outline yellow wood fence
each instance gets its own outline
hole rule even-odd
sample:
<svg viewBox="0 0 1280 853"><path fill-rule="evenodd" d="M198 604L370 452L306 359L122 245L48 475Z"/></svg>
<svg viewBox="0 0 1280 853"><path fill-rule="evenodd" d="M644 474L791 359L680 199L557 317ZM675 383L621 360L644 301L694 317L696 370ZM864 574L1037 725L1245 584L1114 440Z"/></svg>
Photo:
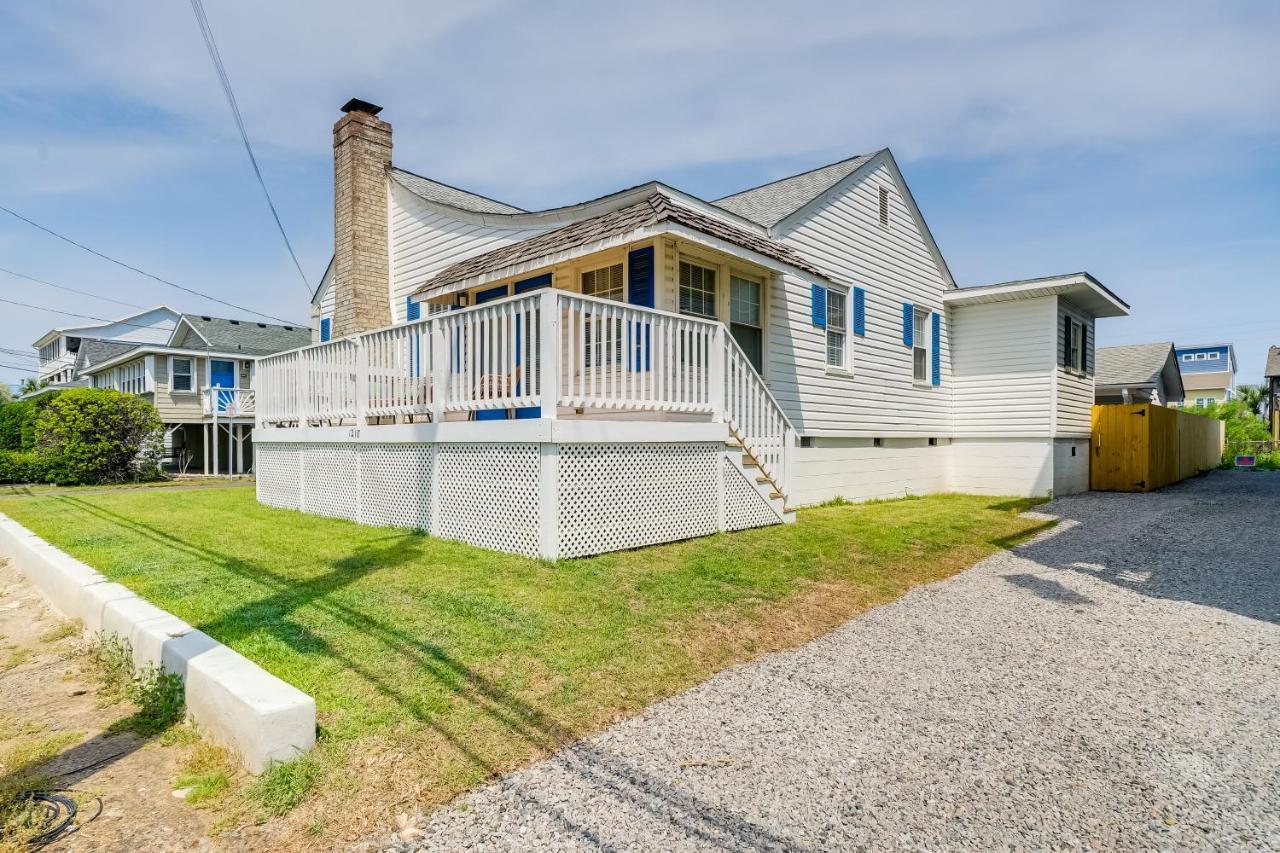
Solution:
<svg viewBox="0 0 1280 853"><path fill-rule="evenodd" d="M1092 412L1092 432L1091 489L1103 491L1154 491L1215 467L1220 463L1225 437L1225 424L1219 420L1151 404L1119 405L1094 405Z"/></svg>

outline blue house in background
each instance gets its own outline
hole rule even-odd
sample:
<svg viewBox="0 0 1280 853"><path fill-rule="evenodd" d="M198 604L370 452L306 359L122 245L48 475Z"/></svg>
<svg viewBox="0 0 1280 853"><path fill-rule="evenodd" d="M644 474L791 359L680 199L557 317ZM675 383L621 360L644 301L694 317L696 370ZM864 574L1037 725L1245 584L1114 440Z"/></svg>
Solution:
<svg viewBox="0 0 1280 853"><path fill-rule="evenodd" d="M1180 346L1175 347L1178 364L1182 374L1186 395L1184 406L1202 406L1214 401L1220 402L1232 399L1235 395L1235 375L1238 367L1232 344L1216 344L1214 345Z"/></svg>

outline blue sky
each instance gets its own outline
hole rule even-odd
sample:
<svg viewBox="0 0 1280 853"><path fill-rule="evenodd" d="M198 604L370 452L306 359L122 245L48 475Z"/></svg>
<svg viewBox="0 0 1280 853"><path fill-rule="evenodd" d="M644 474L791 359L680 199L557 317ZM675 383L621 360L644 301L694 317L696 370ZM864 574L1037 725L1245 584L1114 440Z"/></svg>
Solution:
<svg viewBox="0 0 1280 853"><path fill-rule="evenodd" d="M575 201L655 177L707 198L883 146L892 147L959 284L1089 270L1133 305L1133 317L1100 323L1099 342L1235 343L1243 382L1258 382L1267 345L1280 343L1280 62L1280 5L1268 2L1191 3L851 3L655 2L643 4L371 2L354 15L350 3L206 1L206 8L268 183L312 285L323 271L332 243L330 126L351 95L381 103L395 128L395 162L405 168L531 209ZM255 182L186 3L49 1L0 7L0 203L161 276L276 316L306 320L307 298ZM229 311L111 266L0 214L0 267L130 302L227 315ZM0 273L0 297L96 316L117 316L121 306L33 285ZM52 327L77 320L0 304L0 347L22 349ZM0 381L17 382L24 374L0 367Z"/></svg>

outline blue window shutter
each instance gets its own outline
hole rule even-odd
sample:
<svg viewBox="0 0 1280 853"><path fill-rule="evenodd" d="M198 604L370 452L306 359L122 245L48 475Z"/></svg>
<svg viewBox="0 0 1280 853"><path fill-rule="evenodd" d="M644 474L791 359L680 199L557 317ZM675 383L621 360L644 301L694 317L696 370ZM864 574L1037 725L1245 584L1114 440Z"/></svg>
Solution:
<svg viewBox="0 0 1280 853"><path fill-rule="evenodd" d="M913 346L914 306L912 303L903 303L903 342L905 346L909 347Z"/></svg>
<svg viewBox="0 0 1280 853"><path fill-rule="evenodd" d="M331 339L331 318L322 318L320 322L320 342L326 342Z"/></svg>
<svg viewBox="0 0 1280 853"><path fill-rule="evenodd" d="M515 282L514 287L514 293L517 295L542 288L551 286L552 282L552 273L546 273L541 275Z"/></svg>
<svg viewBox="0 0 1280 853"><path fill-rule="evenodd" d="M413 300L412 296L406 296L406 322L420 320L421 303Z"/></svg>
<svg viewBox="0 0 1280 853"><path fill-rule="evenodd" d="M866 332L865 315L865 289L855 287L853 290L853 330L856 335L865 336Z"/></svg>
<svg viewBox="0 0 1280 853"><path fill-rule="evenodd" d="M654 250L652 246L632 250L628 255L628 300L630 304L651 308L655 307L654 278Z"/></svg>
<svg viewBox="0 0 1280 853"><path fill-rule="evenodd" d="M825 288L816 284L811 284L811 314L812 324L817 327L826 328L826 299L827 293Z"/></svg>
<svg viewBox="0 0 1280 853"><path fill-rule="evenodd" d="M941 314L934 312L932 316L932 343L931 350L932 372L932 384L938 387L941 383Z"/></svg>

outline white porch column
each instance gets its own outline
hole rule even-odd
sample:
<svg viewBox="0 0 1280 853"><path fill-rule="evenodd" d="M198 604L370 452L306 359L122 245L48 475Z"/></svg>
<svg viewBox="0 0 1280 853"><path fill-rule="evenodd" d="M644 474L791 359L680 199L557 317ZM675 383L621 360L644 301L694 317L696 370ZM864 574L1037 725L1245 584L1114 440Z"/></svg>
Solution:
<svg viewBox="0 0 1280 853"><path fill-rule="evenodd" d="M235 474L244 474L243 450L244 434L243 425L238 424L233 426L235 433L234 440L236 453L235 468Z"/></svg>
<svg viewBox="0 0 1280 853"><path fill-rule="evenodd" d="M725 421L725 343L726 327L722 322L716 322L714 329L708 361L708 391L713 421Z"/></svg>
<svg viewBox="0 0 1280 853"><path fill-rule="evenodd" d="M431 415L433 423L442 423L444 416L444 405L450 368L450 356L447 344L448 331L446 322L439 317L431 321L428 333L430 356L431 400Z"/></svg>
<svg viewBox="0 0 1280 853"><path fill-rule="evenodd" d="M540 375L539 380L542 419L556 419L560 392L560 381L562 365L561 351L562 347L560 331L560 309L558 292L553 286L541 291L539 295L539 345L540 349L539 360ZM525 358L527 364L531 359Z"/></svg>
<svg viewBox="0 0 1280 853"><path fill-rule="evenodd" d="M539 556L544 559L553 560L558 557L558 454L559 448L557 444L545 443L539 445L540 460L539 473L539 487L540 495L538 504L539 543ZM433 507L437 501L433 494Z"/></svg>
<svg viewBox="0 0 1280 853"><path fill-rule="evenodd" d="M210 473L210 446L211 440L207 424L201 424L202 434L203 464L202 474L207 475Z"/></svg>
<svg viewBox="0 0 1280 853"><path fill-rule="evenodd" d="M366 413L368 406L368 395L369 365L368 352L363 335L355 338L356 349L355 360L355 391L356 427L365 427Z"/></svg>
<svg viewBox="0 0 1280 853"><path fill-rule="evenodd" d="M219 428L216 411L217 405L215 399L213 419L211 423L212 443L212 474L216 477L219 473L219 464L218 453L219 435L218 437Z"/></svg>

